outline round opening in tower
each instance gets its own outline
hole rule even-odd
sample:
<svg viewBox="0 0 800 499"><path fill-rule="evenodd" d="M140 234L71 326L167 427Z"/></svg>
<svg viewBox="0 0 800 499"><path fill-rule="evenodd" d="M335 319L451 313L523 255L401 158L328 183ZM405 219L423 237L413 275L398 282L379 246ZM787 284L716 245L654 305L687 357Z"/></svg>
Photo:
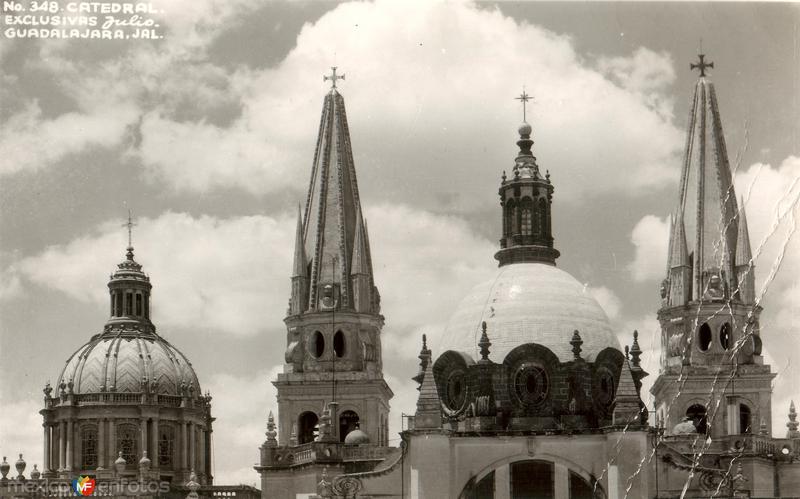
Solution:
<svg viewBox="0 0 800 499"><path fill-rule="evenodd" d="M340 358L345 355L345 338L344 334L341 330L336 332L334 336L333 343L333 347L335 355Z"/></svg>
<svg viewBox="0 0 800 499"><path fill-rule="evenodd" d="M729 350L730 346L731 336L731 325L726 322L721 326L720 331L720 344L724 350Z"/></svg>
<svg viewBox="0 0 800 499"><path fill-rule="evenodd" d="M706 323L703 323L699 329L698 334L698 346L701 351L706 351L709 349L712 339L712 334L710 326Z"/></svg>
<svg viewBox="0 0 800 499"><path fill-rule="evenodd" d="M315 331L312 336L310 344L310 351L314 357L318 358L321 357L324 352L325 346L325 342L324 337L320 331Z"/></svg>
<svg viewBox="0 0 800 499"><path fill-rule="evenodd" d="M514 380L515 391L521 402L529 404L539 404L545 400L548 394L549 382L545 369L537 365L526 364L521 367L515 375Z"/></svg>

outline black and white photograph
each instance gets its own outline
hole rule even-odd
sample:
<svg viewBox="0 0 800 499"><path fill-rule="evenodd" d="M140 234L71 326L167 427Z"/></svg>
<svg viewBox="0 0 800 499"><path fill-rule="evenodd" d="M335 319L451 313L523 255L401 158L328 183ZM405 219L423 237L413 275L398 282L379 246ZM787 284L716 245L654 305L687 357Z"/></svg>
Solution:
<svg viewBox="0 0 800 499"><path fill-rule="evenodd" d="M0 0L0 499L89 496L184 499L757 499L800 498L800 23L800 2L635 2L380 0Z"/></svg>

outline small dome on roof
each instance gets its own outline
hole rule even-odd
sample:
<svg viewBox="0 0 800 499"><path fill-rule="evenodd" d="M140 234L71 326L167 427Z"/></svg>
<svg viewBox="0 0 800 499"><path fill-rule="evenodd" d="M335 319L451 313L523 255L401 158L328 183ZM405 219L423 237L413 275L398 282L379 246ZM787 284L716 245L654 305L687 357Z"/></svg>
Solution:
<svg viewBox="0 0 800 499"><path fill-rule="evenodd" d="M357 426L357 427L346 435L344 442L347 445L361 445L370 443L370 440L367 434L364 432Z"/></svg>

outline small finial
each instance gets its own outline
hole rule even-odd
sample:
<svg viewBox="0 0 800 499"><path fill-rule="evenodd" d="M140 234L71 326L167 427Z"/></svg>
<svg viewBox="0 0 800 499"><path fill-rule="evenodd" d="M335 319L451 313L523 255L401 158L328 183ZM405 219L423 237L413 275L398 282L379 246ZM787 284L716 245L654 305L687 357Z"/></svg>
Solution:
<svg viewBox="0 0 800 499"><path fill-rule="evenodd" d="M793 439L800 438L800 431L797 430L800 424L797 420L797 413L795 407L793 399L790 404L788 416L789 420L786 425L788 429L787 438Z"/></svg>
<svg viewBox="0 0 800 499"><path fill-rule="evenodd" d="M706 54L698 54L699 59L699 63L690 63L690 70L699 69L700 71L700 77L706 77L706 68L714 68L714 62L705 62L704 58Z"/></svg>
<svg viewBox="0 0 800 499"><path fill-rule="evenodd" d="M277 442L276 438L277 434L276 427L274 420L274 417L272 411L270 411L268 417L267 430L266 434L267 438L266 445L268 447L277 447Z"/></svg>
<svg viewBox="0 0 800 499"><path fill-rule="evenodd" d="M426 334L423 334L422 337L423 346L422 344L422 350L425 351L427 350L427 339Z"/></svg>
<svg viewBox="0 0 800 499"><path fill-rule="evenodd" d="M504 170L503 170L502 174L502 178L501 176L503 182L505 182L507 179L506 171Z"/></svg>
<svg viewBox="0 0 800 499"><path fill-rule="evenodd" d="M627 345L624 346L625 357L626 359L630 359L629 352L629 346Z"/></svg>
<svg viewBox="0 0 800 499"><path fill-rule="evenodd" d="M345 79L345 75L344 74L340 75L337 75L337 68L338 67L335 66L331 67L333 73L329 76L323 76L323 81L331 80L332 84L331 89L336 89L337 87L336 81L339 79L343 80Z"/></svg>
<svg viewBox="0 0 800 499"><path fill-rule="evenodd" d="M638 336L639 334L637 330L634 330L633 335L634 340L632 345L630 351L633 367L640 367L640 358L642 351L639 345L638 340Z"/></svg>
<svg viewBox="0 0 800 499"><path fill-rule="evenodd" d="M480 363L488 363L490 362L489 358L491 343L488 337L487 330L487 324L484 320L481 325L482 329L482 333L478 345L480 349L481 357Z"/></svg>
<svg viewBox="0 0 800 499"><path fill-rule="evenodd" d="M418 357L420 360L420 366L418 372L412 379L420 385L417 389L419 390L421 386L424 379L424 373L431 359L431 353L427 346L427 339L426 334L423 334L422 339L422 347L420 353Z"/></svg>
<svg viewBox="0 0 800 499"><path fill-rule="evenodd" d="M572 345L572 351L576 360L580 358L580 354L582 350L581 346L583 343L580 334L578 330L574 330L573 335L569 343Z"/></svg>

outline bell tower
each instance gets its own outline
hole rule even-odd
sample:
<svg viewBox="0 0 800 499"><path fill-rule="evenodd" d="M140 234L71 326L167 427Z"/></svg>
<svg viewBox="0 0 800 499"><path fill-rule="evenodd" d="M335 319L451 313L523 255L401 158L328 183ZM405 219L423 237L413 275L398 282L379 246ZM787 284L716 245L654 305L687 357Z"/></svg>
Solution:
<svg viewBox="0 0 800 499"><path fill-rule="evenodd" d="M298 211L289 305L285 321L287 327L284 371L274 383L278 392L279 415L278 432L281 445L297 445L324 438L343 441L348 433L359 427L372 444L388 445L388 425L389 401L394 394L383 379L380 332L385 320L380 313L380 295L374 283L368 231L361 209L344 99L337 89L337 81L345 78L333 69L332 75L324 78L332 82L332 87L325 97L305 208Z"/></svg>
<svg viewBox="0 0 800 499"><path fill-rule="evenodd" d="M714 66L700 54L698 62L689 66L700 71L691 105L677 208L672 216L666 276L661 286L662 305L657 315L661 326L662 356L659 376L651 390L655 398L657 421L662 422L668 433L706 433L712 437L744 433L757 433L760 421L771 427L771 381L775 375L763 362L759 320L761 309L755 294L754 269L744 206L738 206L724 138L715 88L705 73Z"/></svg>

